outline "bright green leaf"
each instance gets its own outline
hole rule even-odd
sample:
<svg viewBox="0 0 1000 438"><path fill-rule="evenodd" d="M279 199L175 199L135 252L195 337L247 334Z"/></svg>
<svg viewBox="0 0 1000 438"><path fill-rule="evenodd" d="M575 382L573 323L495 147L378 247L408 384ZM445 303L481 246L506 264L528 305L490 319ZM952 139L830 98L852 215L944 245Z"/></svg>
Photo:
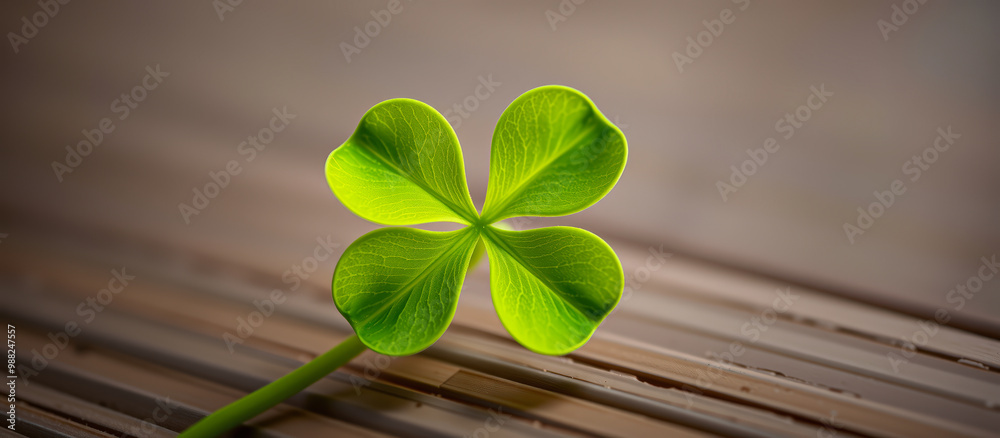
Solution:
<svg viewBox="0 0 1000 438"><path fill-rule="evenodd" d="M493 135L488 189L482 216L486 223L517 216L559 216L575 213L595 203L611 190L624 170L627 154L626 139L619 129L604 117L588 97L576 90L561 86L545 86L528 91L513 101L500 117Z"/></svg>
<svg viewBox="0 0 1000 438"><path fill-rule="evenodd" d="M553 227L522 231L506 231L487 225L483 233L490 260L491 291L495 308L504 326L518 342L533 351L544 354L557 355L568 353L583 345L620 300L624 285L623 271L619 260L611 248L597 236L587 231L570 227Z"/></svg>
<svg viewBox="0 0 1000 438"><path fill-rule="evenodd" d="M496 222L513 216L555 216L575 213L599 201L616 183L624 169L627 153L626 138L581 92L562 86L545 86L524 93L504 111L494 132L488 189L482 217L478 215L469 195L461 150L453 130L440 113L418 101L400 98L379 103L365 114L353 135L327 157L326 174L330 187L345 206L365 219L394 226L449 220L470 225L454 232L435 232L406 228L382 228L362 236L346 249L335 268L331 290L337 307L357 334L302 367L213 414L186 431L184 436L215 436L279 403L361 353L362 345L386 355L410 355L425 349L440 338L454 317L464 277L485 250L489 252L493 303L503 325L519 343L540 354L564 355L583 345L621 299L624 283L622 267L615 253L602 239L587 231L570 227L555 227L515 232Z"/></svg>
<svg viewBox="0 0 1000 438"><path fill-rule="evenodd" d="M366 113L353 136L329 156L326 174L332 190L350 210L369 220L395 225L454 220L471 226L447 233L395 228L379 230L363 236L346 250L334 273L333 292L335 302L365 345L378 352L395 355L413 354L432 344L451 322L470 257L477 258L485 246L490 252L492 294L498 314L508 331L527 348L544 354L565 354L583 345L619 301L624 283L620 262L607 244L587 231L562 226L528 231L512 231L488 224L517 215L552 216L576 213L601 199L616 183L625 166L627 147L623 133L603 116L586 95L566 87L548 86L531 90L514 101L501 116L493 138L489 185L482 218L477 214L468 192L461 150L452 129L438 112L419 102L401 98L380 103Z"/></svg>
<svg viewBox="0 0 1000 438"><path fill-rule="evenodd" d="M346 249L335 269L332 285L333 297L338 309L350 323L363 343L374 351L389 355L406 355L418 352L433 344L444 332L453 318L464 277L478 239L478 233L471 227L451 232L435 232L406 228L382 228L362 236Z"/></svg>
<svg viewBox="0 0 1000 438"><path fill-rule="evenodd" d="M331 189L346 207L366 220L389 225L404 225L443 221L474 223L478 216L470 197L465 175L462 153L454 131L442 115L426 104L410 99L392 99L375 105L362 118L353 135L329 155L326 166L326 176Z"/></svg>

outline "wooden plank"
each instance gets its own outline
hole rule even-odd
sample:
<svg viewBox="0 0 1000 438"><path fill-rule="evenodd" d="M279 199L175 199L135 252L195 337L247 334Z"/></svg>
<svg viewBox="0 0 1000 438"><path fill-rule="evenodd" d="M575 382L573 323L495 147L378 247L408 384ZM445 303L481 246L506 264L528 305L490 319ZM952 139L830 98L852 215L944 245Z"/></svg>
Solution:
<svg viewBox="0 0 1000 438"><path fill-rule="evenodd" d="M44 394L44 399L32 398L31 403L44 405L49 411L58 412L65 417L84 424L95 425L106 431L114 430L118 436L173 437L185 427L172 423L176 430L171 431L157 424L175 415L190 418L182 424L188 425L210 412L238 399L242 394L217 388L209 390L212 386L210 382L198 382L198 386L189 384L189 379L163 379L172 373L168 370L157 370L155 366L143 365L139 368L92 351L86 361L74 363L83 366L56 370L53 382L63 382L61 388L139 416L148 410L148 405L167 406L168 411L154 411L143 419L132 417L49 389ZM309 437L319 433L343 434L360 437L379 438L387 435L288 406L280 405L248 421L245 426L235 429L232 434L251 433L256 436L291 437ZM35 391L43 388L37 382L30 387ZM128 388L116 386L125 383ZM109 384L113 378L115 385Z"/></svg>
<svg viewBox="0 0 1000 438"><path fill-rule="evenodd" d="M909 358L905 364L896 365L891 354L899 354L899 349L838 333L776 318L773 323L753 329L759 332L755 345L808 361L822 363L860 374L912 387L991 408L1000 404L1000 374L990 372L931 356L919 355ZM621 317L626 319L638 314L651 321L682 326L746 344L752 338L741 336L741 331L750 325L754 318L761 320L761 312L753 313L660 294L642 294L633 298L635 304L623 309ZM797 301L789 309L798 306Z"/></svg>
<svg viewBox="0 0 1000 438"><path fill-rule="evenodd" d="M977 431L963 425L932 418L915 417L899 409L840 394L832 393L812 386L771 378L766 375L699 358L682 356L674 352L666 352L649 345L640 345L629 339L601 334L571 356L576 359L620 370L666 386L680 387L687 390L740 400L803 417L818 423L829 425L829 429L843 428L857 433L879 436L914 436L926 434L937 436L976 435Z"/></svg>
<svg viewBox="0 0 1000 438"><path fill-rule="evenodd" d="M151 417L145 420L133 417L111 409L69 395L37 383L22 386L19 392L21 399L31 404L69 419L77 423L85 424L119 436L129 435L147 438L162 438L175 437L177 434L157 424Z"/></svg>
<svg viewBox="0 0 1000 438"><path fill-rule="evenodd" d="M70 349L64 351L27 386L34 388L43 385L60 390L65 396L106 407L141 424L137 427L128 427L121 431L129 435L142 436L149 434L151 428L173 431L167 435L173 436L207 414L239 398L244 394L226 387L152 364L113 354L107 354L99 349L76 350ZM236 430L266 436L285 436L287 431L304 428L368 436L381 436L376 433L284 405L279 405ZM39 348L48 340L30 331L19 334L23 343L32 348ZM267 431L256 426L267 424Z"/></svg>
<svg viewBox="0 0 1000 438"><path fill-rule="evenodd" d="M916 348L952 358L973 360L1000 369L1000 341L939 324L932 336L916 335L927 332L920 324L926 324L925 320L826 294L819 291L796 287L794 293L799 297L787 316L806 322L888 343L913 342ZM785 289L789 285L698 261L677 256L669 259L667 267L650 271L650 279L641 285L644 292L668 290L672 293L682 293L699 300L711 299L716 304L742 307L759 311L769 308L775 299L775 291ZM646 263L641 251L627 251L622 254L623 264L637 268Z"/></svg>
<svg viewBox="0 0 1000 438"><path fill-rule="evenodd" d="M628 375L610 372L565 358L551 358L534 354L513 342L475 330L453 328L449 334L426 353L431 356L472 366L487 373L595 402L726 436L784 436L815 437L819 429L816 425L770 411L670 388L654 386ZM840 432L842 436L851 436L846 432Z"/></svg>
<svg viewBox="0 0 1000 438"><path fill-rule="evenodd" d="M0 428L0 437L5 437L3 438L12 437L19 438L24 436L24 435L14 432L6 428Z"/></svg>
<svg viewBox="0 0 1000 438"><path fill-rule="evenodd" d="M529 386L482 374L465 371L460 371L442 384L441 389L459 398L465 398L473 402L484 402L498 410L507 408L526 417L602 436L630 437L635 436L659 436L696 437L709 435L666 423L653 421L645 417L627 413Z"/></svg>
<svg viewBox="0 0 1000 438"><path fill-rule="evenodd" d="M634 340L658 346L666 350L714 361L729 360L734 366L786 380L814 386L823 390L840 393L909 411L914 416L937 417L986 431L994 429L996 424L1000 424L1000 411L926 392L915 388L849 372L835 366L814 362L805 361L763 348L749 342L742 342L739 355L732 355L733 340L729 337L718 337L672 325L654 324L643 318L624 318L616 316L608 320L602 328L607 328L609 332L627 335Z"/></svg>
<svg viewBox="0 0 1000 438"><path fill-rule="evenodd" d="M218 346L207 339L171 331L117 314L115 310L108 309L79 337L79 342L105 345L146 361L168 367L186 376L213 381L239 390L223 402L208 408L202 415L233 400L244 391L258 387L289 371L295 362L248 348L241 348L232 355L219 351ZM397 391L375 384L355 387L349 377L339 371L285 402L290 405L387 433L406 435L448 435L450 430L466 430L471 433L479 429L490 416L486 410L441 399L437 397ZM497 436L554 436L559 429L536 430L530 423L515 419L493 434ZM123 380L138 387L140 380L132 381L112 373L103 380L104 386ZM59 377L56 367L37 377L48 379ZM145 339L159 339L155 345L143 345ZM74 357L65 350L59 359L68 360ZM80 380L64 376L60 382L71 382ZM22 320L18 330L24 331L29 324ZM108 370L105 363L90 370ZM44 339L35 335L39 347ZM114 327L131 327L125 332ZM192 420L178 427L186 427Z"/></svg>
<svg viewBox="0 0 1000 438"><path fill-rule="evenodd" d="M26 403L18 403L18 423L17 428L19 432L29 437L48 438L112 438L113 435L97 430L56 415Z"/></svg>

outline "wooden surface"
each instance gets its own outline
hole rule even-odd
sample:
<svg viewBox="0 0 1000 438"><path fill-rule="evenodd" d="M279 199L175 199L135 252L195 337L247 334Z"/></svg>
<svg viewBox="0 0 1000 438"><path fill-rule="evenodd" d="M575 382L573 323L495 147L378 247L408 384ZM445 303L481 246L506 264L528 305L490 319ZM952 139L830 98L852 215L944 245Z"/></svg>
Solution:
<svg viewBox="0 0 1000 438"><path fill-rule="evenodd" d="M933 347L920 348L904 363L892 366L891 354L902 354L893 327L919 324L916 318L674 256L638 293L626 299L584 348L563 358L533 354L513 342L502 328L489 303L485 265L469 276L455 321L439 343L415 357L393 358L367 353L297 397L248 425L277 436L312 436L322 433L465 436L476 432L494 412L510 417L496 433L514 435L652 436L698 434L738 436L988 436L997 431L1000 341L942 326ZM16 246L0 259L6 290L18 297L4 306L1 317L17 326L22 361L49 342L45 335L79 318L75 308L95 293L89 285L106 281L107 268L125 260L136 279L90 322L67 349L20 390L21 430L43 435L68 426L90 433L124 433L149 421L149 433L168 434L321 353L351 333L322 289L307 288L294 294L230 352L224 338L254 311L252 301L267 298L271 284L252 280L260 271L208 257L178 261L191 250L153 245L144 240L92 234L82 239L104 242L62 250L80 237L67 234L37 237L38 246ZM642 249L619 243L627 271L644 257ZM757 318L767 328L758 339L739 328ZM147 420L165 399L174 409L159 421ZM782 289L794 296L791 306L773 306ZM862 321L838 320L837 314L870 314ZM720 279L735 281L733 286L715 288ZM766 319L767 311L781 308L775 320ZM770 286L771 296L752 290ZM819 303L826 314L810 311Z"/></svg>
<svg viewBox="0 0 1000 438"><path fill-rule="evenodd" d="M76 307L107 284L115 268L137 276L31 383L18 386L21 434L32 436L170 436L204 415L326 350L350 333L330 299L329 280L338 256L354 239L377 226L350 214L328 190L321 167L328 153L350 135L364 111L384 98L411 97L445 111L473 95L482 78L501 83L456 125L475 203L485 198L492 126L508 103L531 87L558 82L585 91L629 139L629 163L619 185L596 206L571 217L521 220L514 226L579 225L605 238L624 261L628 296L585 347L563 359L534 355L511 341L492 311L485 265L468 278L455 322L439 343L419 356L391 359L368 354L237 432L282 436L427 436L616 436L995 436L1000 428L1000 279L988 281L959 308L951 289L976 275L983 259L1000 253L1000 138L994 125L1000 113L1000 10L995 2L926 2L884 41L877 22L891 19L894 2L613 2L589 0L551 27L546 12L559 10L559 2L402 2L403 10L348 62L341 49L387 2L244 2L220 18L212 3L68 3L24 45L0 50L5 122L0 159L0 315L19 330L18 360L26 364L52 331L82 318ZM290 299L230 353L223 338L275 287L286 291ZM842 229L897 178L908 188L853 245ZM724 202L716 186L771 136L780 139L781 148ZM108 116L117 126L78 167L58 179L51 165ZM244 169L200 213L185 220L178 208L232 159ZM737 18L681 73L672 58L727 7ZM916 182L901 168L949 126L962 135ZM111 105L157 65L169 75L122 121ZM835 93L787 140L774 122L806 102L813 86ZM249 163L238 144L268 125L276 108L296 117ZM314 254L319 239L337 245L298 288L282 281L285 272ZM40 8L35 2L6 2L0 29L15 32ZM948 311L949 323L929 325L939 311ZM498 430L486 430L489 418L505 420ZM171 414L150 421L167 403Z"/></svg>

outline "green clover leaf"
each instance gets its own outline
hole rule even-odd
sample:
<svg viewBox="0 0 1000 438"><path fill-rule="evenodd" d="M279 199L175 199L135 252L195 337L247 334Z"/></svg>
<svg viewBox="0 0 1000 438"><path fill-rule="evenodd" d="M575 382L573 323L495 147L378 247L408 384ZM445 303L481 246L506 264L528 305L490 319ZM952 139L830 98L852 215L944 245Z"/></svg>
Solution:
<svg viewBox="0 0 1000 438"><path fill-rule="evenodd" d="M444 117L428 105L412 99L392 99L376 105L363 116L355 132L346 142L331 153L327 161L326 176L332 190L346 207L365 219L387 225L409 225L432 222L449 221L472 224L479 218L467 188L462 155L456 135Z"/></svg>
<svg viewBox="0 0 1000 438"><path fill-rule="evenodd" d="M605 118L588 97L573 89L559 86L550 86L535 89L521 95L503 112L495 129L492 144L489 183L482 218L487 223L518 216L560 216L579 212L600 200L613 188L625 168L627 151L625 138L621 131Z"/></svg>
<svg viewBox="0 0 1000 438"><path fill-rule="evenodd" d="M370 348L383 354L402 355L425 349L440 337L450 323L455 312L462 283L478 238L476 231L472 227L450 232L435 232L400 227L378 229L363 236L353 243L338 264L333 282L334 299L339 310L352 324L362 341Z"/></svg>
<svg viewBox="0 0 1000 438"><path fill-rule="evenodd" d="M507 231L487 226L484 240L490 256L491 286L494 306L504 326L518 342L535 352L546 354L566 354L583 345L618 302L623 291L624 281L621 264L614 252L603 240L588 231L571 227L552 227L522 231Z"/></svg>
<svg viewBox="0 0 1000 438"><path fill-rule="evenodd" d="M611 248L595 234L573 227L553 227L522 231L504 230L493 225L498 221L517 216L560 216L578 212L597 202L611 190L623 172L627 155L626 139L620 130L605 118L586 95L565 86L544 86L528 91L513 101L500 117L493 138L488 191L481 216L473 206L465 178L462 154L456 136L442 115L428 105L409 99L394 99L377 104L363 116L355 133L329 156L325 170L330 187L345 206L363 218L386 225L406 225L442 221L457 222L467 226L452 232L435 232L404 228L383 228L364 235L346 249L335 269L332 285L333 300L365 346L385 355L409 355L425 349L439 339L453 318L466 271L480 244L489 252L493 302L503 325L519 343L540 354L563 355L583 345L620 300L625 283L621 263Z"/></svg>

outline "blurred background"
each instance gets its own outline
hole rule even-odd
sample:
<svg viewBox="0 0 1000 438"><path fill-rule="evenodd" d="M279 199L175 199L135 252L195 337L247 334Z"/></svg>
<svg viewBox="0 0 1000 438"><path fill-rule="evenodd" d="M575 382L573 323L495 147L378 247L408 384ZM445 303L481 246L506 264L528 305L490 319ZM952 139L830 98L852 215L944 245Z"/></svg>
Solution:
<svg viewBox="0 0 1000 438"><path fill-rule="evenodd" d="M19 321L64 321L77 315L59 312L57 290L76 288L92 296L123 266L142 285L158 268L176 277L197 278L248 303L274 287L309 298L318 314L341 321L329 297L329 281L339 254L358 236L377 227L344 209L328 188L322 169L327 155L351 134L365 110L383 100L400 96L421 100L446 114L461 140L472 197L480 209L485 197L492 130L503 109L522 92L545 84L563 84L585 92L628 137L630 160L617 188L595 206L570 217L526 220L514 226L575 225L603 236L622 257L631 290L640 295L649 273L639 271L648 248L658 248L681 260L797 287L908 318L933 319L938 309L948 309L950 327L980 339L1000 337L1000 281L985 278L1000 246L1000 25L1000 4L989 1L942 2L890 1L791 2L763 1L470 1L259 2L255 1L49 3L5 1L0 25L9 45L1 51L5 130L0 159L0 248L3 264L3 306L32 305L6 315ZM317 253L317 238L337 245L293 291L283 273ZM215 318L219 327L233 329L250 304ZM97 274L79 277L77 265L87 265ZM486 283L473 293L489 304ZM240 173L218 176L235 162ZM956 295L956 285L979 289ZM228 178L218 191L208 186Z"/></svg>

